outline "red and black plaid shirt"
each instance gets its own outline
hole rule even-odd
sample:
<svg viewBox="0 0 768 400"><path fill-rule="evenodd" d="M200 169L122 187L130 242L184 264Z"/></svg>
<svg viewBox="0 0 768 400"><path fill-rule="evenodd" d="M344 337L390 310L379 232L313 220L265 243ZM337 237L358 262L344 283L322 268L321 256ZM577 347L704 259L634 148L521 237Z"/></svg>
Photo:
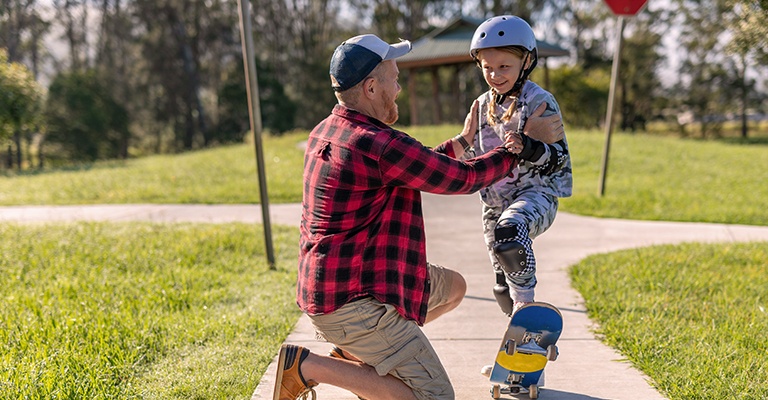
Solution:
<svg viewBox="0 0 768 400"><path fill-rule="evenodd" d="M516 158L501 147L480 157L465 161L455 160L449 140L433 151L406 134L391 128L377 120L337 104L331 114L310 133L305 154L304 183L297 295L297 303L302 310L311 315L331 313L352 300L370 295L384 303L392 304L406 318L424 324L429 293L424 224L420 191L442 194L463 194L472 193L508 175L516 163Z"/></svg>

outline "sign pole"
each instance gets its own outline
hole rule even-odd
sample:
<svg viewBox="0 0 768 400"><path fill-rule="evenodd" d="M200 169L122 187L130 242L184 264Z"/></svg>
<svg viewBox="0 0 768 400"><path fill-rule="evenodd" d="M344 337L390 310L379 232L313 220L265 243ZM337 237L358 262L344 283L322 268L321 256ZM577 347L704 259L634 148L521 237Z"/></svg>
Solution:
<svg viewBox="0 0 768 400"><path fill-rule="evenodd" d="M621 56L621 52L623 43L623 33L625 22L624 16L618 15L618 29L617 37L612 65L612 71L605 123L605 142L603 152L599 189L599 196L602 197L605 192L605 185L607 174L609 155L610 144L613 125L613 111L615 103L615 99L616 89L619 77Z"/></svg>
<svg viewBox="0 0 768 400"><path fill-rule="evenodd" d="M273 249L266 178L263 155L263 147L261 138L262 124L260 110L259 94L256 71L254 63L255 59L250 9L250 0L238 0L242 51L243 55L246 81L247 97L249 107L250 127L254 137L254 143L256 156L262 216L264 230L267 261L271 270L276 269Z"/></svg>

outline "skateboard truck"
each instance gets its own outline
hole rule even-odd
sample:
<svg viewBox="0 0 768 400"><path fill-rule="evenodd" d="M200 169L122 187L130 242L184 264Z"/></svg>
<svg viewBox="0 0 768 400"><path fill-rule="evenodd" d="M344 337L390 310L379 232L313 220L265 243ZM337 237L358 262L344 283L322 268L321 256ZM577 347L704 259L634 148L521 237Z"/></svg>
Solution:
<svg viewBox="0 0 768 400"><path fill-rule="evenodd" d="M542 303L531 303L524 306L513 315L498 351L495 362L489 376L492 383L491 394L494 399L499 399L502 394L527 394L530 399L537 399L539 394L539 383L544 383L541 379L547 362L556 360L559 352L556 343L562 331L562 317L558 309L550 304Z"/></svg>
<svg viewBox="0 0 768 400"><path fill-rule="evenodd" d="M544 355L550 361L555 361L559 355L559 351L556 345L552 344L545 349L538 345L539 341L543 334L536 334L534 340L530 340L529 333L526 333L526 337L524 340L524 344L520 346L517 345L514 339L509 339L505 344L505 350L506 354L511 356L518 352L525 354L537 354Z"/></svg>

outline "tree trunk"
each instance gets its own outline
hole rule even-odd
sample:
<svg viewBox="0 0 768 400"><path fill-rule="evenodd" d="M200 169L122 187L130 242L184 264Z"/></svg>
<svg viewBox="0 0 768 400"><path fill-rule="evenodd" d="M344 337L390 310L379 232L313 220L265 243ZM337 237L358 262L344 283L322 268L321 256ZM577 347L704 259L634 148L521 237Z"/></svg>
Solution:
<svg viewBox="0 0 768 400"><path fill-rule="evenodd" d="M742 54L741 58L741 62L740 81L741 91L740 95L741 109L741 137L746 139L748 136L747 107L748 107L748 93L746 77L746 63L745 58Z"/></svg>
<svg viewBox="0 0 768 400"><path fill-rule="evenodd" d="M45 137L43 136L39 142L38 145L38 169L41 170L44 168L44 145Z"/></svg>
<svg viewBox="0 0 768 400"><path fill-rule="evenodd" d="M179 44L183 63L183 67L185 74L188 78L188 92L186 96L188 104L186 108L187 115L186 118L187 123L192 125L185 130L187 135L194 135L196 129L194 125L194 114L196 110L197 123L197 127L205 138L207 136L206 115L199 94L199 75L187 33L182 21L178 17L174 9L168 7L166 10L168 14L168 18L175 36ZM184 141L185 148L190 149L193 142L193 137L186 137Z"/></svg>
<svg viewBox="0 0 768 400"><path fill-rule="evenodd" d="M13 155L12 146L8 144L7 153L7 157L5 161L5 164L7 169L11 169L13 166Z"/></svg>
<svg viewBox="0 0 768 400"><path fill-rule="evenodd" d="M21 133L19 128L15 128L14 133L14 138L13 140L16 147L16 161L17 169L21 171L22 165L22 158L21 137Z"/></svg>

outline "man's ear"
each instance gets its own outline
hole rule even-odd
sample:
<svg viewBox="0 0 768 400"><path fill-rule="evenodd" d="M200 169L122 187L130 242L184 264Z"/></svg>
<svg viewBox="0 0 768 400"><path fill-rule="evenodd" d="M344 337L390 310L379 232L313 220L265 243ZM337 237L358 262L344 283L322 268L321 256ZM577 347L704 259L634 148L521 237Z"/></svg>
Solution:
<svg viewBox="0 0 768 400"><path fill-rule="evenodd" d="M376 80L372 77L367 77L363 82L363 95L369 98L373 98L376 92Z"/></svg>

